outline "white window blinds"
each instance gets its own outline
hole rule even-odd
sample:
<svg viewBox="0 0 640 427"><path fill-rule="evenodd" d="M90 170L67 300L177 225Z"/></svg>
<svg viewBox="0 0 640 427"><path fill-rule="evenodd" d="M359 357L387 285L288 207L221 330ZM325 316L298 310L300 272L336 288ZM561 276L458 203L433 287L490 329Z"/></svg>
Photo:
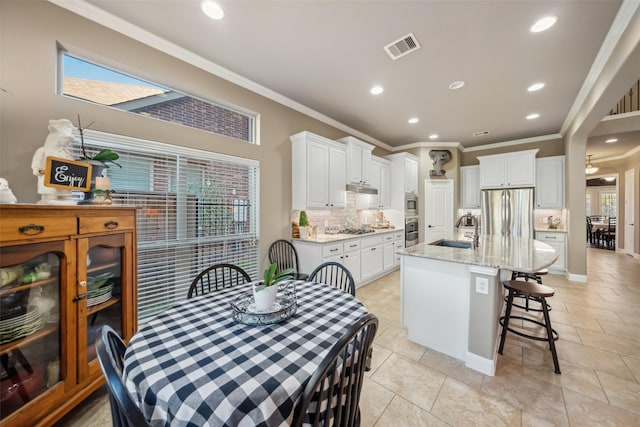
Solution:
<svg viewBox="0 0 640 427"><path fill-rule="evenodd" d="M111 179L111 188L117 192L112 195L115 204L137 206L138 290L138 318L140 323L186 298L189 285L199 272L213 264L223 262L239 265L254 279L258 279L259 257L258 251L259 221L259 163L255 161L159 143L85 130L84 135L86 151L90 156L103 148L109 148L121 155L118 161L122 168L110 164L107 174ZM75 154L79 157L80 147Z"/></svg>

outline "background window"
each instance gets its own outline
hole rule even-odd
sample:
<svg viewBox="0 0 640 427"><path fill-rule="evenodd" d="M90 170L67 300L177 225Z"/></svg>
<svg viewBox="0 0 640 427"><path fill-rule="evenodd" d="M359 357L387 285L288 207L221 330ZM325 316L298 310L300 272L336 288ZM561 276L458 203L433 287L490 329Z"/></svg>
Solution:
<svg viewBox="0 0 640 427"><path fill-rule="evenodd" d="M136 78L109 69L62 52L60 56L62 61L62 91L63 95L130 112L218 134L255 144L255 115L244 112L239 109L200 99Z"/></svg>
<svg viewBox="0 0 640 427"><path fill-rule="evenodd" d="M214 263L225 262L239 265L254 279L258 279L259 262L258 243L259 238L258 225L259 164L255 161L87 130L85 128L84 137L87 154L91 156L103 148L109 148L121 155L118 161L122 168L110 164L107 174L111 179L114 203L137 207L138 290L138 318L140 323L186 298L190 282L203 270ZM80 144L76 144L74 157L80 157Z"/></svg>

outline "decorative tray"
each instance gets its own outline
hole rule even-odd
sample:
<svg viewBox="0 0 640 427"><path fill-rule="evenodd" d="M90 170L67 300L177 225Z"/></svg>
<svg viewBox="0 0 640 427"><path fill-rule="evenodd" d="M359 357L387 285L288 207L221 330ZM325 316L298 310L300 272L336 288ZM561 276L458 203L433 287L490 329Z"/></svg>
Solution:
<svg viewBox="0 0 640 427"><path fill-rule="evenodd" d="M238 322L248 325L268 325L280 322L290 318L297 312L297 301L294 285L293 289L287 288L279 288L276 300L270 311L265 312L256 310L254 298L252 292L248 292L241 295L230 303L233 313L233 319Z"/></svg>

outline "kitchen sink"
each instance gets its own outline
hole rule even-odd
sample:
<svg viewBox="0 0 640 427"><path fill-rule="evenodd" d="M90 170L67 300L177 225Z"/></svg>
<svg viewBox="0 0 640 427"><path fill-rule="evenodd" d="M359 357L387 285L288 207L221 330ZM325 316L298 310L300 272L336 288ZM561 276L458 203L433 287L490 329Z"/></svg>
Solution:
<svg viewBox="0 0 640 427"><path fill-rule="evenodd" d="M430 243L428 244L437 246L457 248L472 248L472 242L469 241L455 240L440 239Z"/></svg>

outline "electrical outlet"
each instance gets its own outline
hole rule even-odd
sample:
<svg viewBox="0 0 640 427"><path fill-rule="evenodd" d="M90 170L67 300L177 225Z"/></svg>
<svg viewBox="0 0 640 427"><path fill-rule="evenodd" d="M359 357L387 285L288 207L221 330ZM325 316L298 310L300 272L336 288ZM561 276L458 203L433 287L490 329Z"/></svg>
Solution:
<svg viewBox="0 0 640 427"><path fill-rule="evenodd" d="M478 277L476 279L476 293L487 294L488 294L488 290L489 282L488 278Z"/></svg>

